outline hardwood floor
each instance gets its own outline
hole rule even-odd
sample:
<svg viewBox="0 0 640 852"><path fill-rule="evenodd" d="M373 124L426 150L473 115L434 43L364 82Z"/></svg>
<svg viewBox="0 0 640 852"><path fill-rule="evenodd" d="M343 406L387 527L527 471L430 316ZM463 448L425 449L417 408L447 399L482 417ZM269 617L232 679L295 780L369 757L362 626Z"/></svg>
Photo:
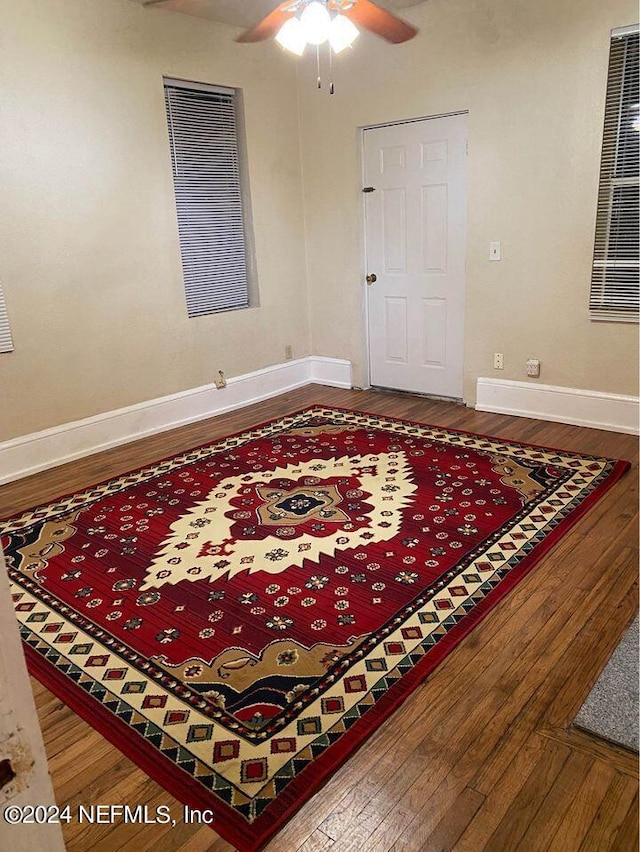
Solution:
<svg viewBox="0 0 640 852"><path fill-rule="evenodd" d="M638 533L637 440L631 436L478 412L458 406L405 396L310 386L251 407L103 453L0 488L0 516L15 512L179 451L315 403L344 406L587 453L632 459L635 467L585 516L517 587L475 629L279 833L267 848L272 852L451 850L458 852L548 852L635 852L638 847L638 757L571 729L571 721L637 610ZM183 812L178 803L36 681L32 681L58 804L126 803L170 806L175 817ZM219 852L233 848L207 828L179 823L176 827L131 825L65 826L64 833L69 851L105 850Z"/></svg>

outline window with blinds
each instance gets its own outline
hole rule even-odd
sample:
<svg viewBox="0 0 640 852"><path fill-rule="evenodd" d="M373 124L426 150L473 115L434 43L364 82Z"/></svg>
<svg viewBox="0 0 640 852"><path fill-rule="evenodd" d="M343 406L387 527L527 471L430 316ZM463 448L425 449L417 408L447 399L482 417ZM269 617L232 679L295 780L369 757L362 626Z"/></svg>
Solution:
<svg viewBox="0 0 640 852"><path fill-rule="evenodd" d="M9 319L7 311L2 287L0 285L0 353L7 353L13 351L14 347L9 323Z"/></svg>
<svg viewBox="0 0 640 852"><path fill-rule="evenodd" d="M165 98L176 203L180 246L188 316L193 317L246 307L250 304L247 268L247 248L238 138L237 94L235 90L165 80Z"/></svg>
<svg viewBox="0 0 640 852"><path fill-rule="evenodd" d="M590 317L597 320L638 321L639 299L639 148L640 132L639 43L638 26L613 32L610 52L596 221L596 229L590 299Z"/></svg>

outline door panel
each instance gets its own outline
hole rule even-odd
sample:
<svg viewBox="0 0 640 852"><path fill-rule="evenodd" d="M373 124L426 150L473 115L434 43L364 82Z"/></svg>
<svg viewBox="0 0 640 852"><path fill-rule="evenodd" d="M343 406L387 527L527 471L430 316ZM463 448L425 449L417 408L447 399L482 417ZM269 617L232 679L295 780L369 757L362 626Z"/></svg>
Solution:
<svg viewBox="0 0 640 852"><path fill-rule="evenodd" d="M385 299L386 319L385 337L387 345L386 355L387 361L407 364L407 321L406 298L388 297Z"/></svg>
<svg viewBox="0 0 640 852"><path fill-rule="evenodd" d="M382 191L383 211L384 267L385 273L390 274L399 273L406 274L406 192L404 188L394 188Z"/></svg>
<svg viewBox="0 0 640 852"><path fill-rule="evenodd" d="M367 288L371 382L375 385L457 398L462 398L466 219L466 114L364 130L364 163L366 184L376 189L366 195L367 274L375 273L377 281Z"/></svg>
<svg viewBox="0 0 640 852"><path fill-rule="evenodd" d="M423 230L422 237L423 259L423 273L445 273L447 264L447 221L448 207L447 184L433 184L422 187L422 220Z"/></svg>
<svg viewBox="0 0 640 852"><path fill-rule="evenodd" d="M423 298L423 309L424 325L423 329L424 341L424 356L423 365L445 367L446 363L447 301L441 298Z"/></svg>

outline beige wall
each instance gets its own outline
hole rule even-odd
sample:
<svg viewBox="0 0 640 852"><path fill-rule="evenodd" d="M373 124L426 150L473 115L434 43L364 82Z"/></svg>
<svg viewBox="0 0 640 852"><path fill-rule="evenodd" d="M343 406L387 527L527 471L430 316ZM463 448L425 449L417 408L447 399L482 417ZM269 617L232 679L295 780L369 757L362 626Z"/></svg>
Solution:
<svg viewBox="0 0 640 852"><path fill-rule="evenodd" d="M629 394L637 394L637 325L590 322L587 310L610 29L638 19L634 0L431 0L405 13L421 30L419 37L400 48L363 35L348 58L338 60L336 94L331 98L313 88L313 70L308 63L299 78L313 353L353 359L357 381L364 382L362 212L358 128L366 125L469 109L469 153L465 399L473 404L477 376L524 380L524 361L531 356L542 360L542 383ZM488 241L501 240L503 261L488 262ZM505 370L493 371L493 351L504 352Z"/></svg>
<svg viewBox="0 0 640 852"><path fill-rule="evenodd" d="M177 14L146 10L127 0L0 0L0 152L1 215L0 220L0 269L16 350L0 357L0 440L211 382L222 368L229 377L284 361L285 345L292 344L295 358L309 354L309 343L295 65L274 47L236 45L230 28ZM182 283L161 76L165 75L243 88L261 307L188 320Z"/></svg>
<svg viewBox="0 0 640 852"><path fill-rule="evenodd" d="M230 377L283 361L285 345L292 344L295 358L312 353L352 359L357 384L366 379L363 308L362 208L359 128L369 124L469 109L469 159L465 397L472 404L479 375L523 380L526 357L541 358L543 383L630 394L637 393L637 326L589 322L587 304L610 28L631 23L638 13L630 0L431 0L404 13L421 27L421 36L403 47L389 46L365 34L336 68L336 95L316 92L314 62L286 56L275 45L236 45L230 28L177 14L146 10L127 0L1 0L0 182L3 202L0 220L0 269L16 346L15 353L0 356L0 441L79 418L212 382L219 368ZM189 320L185 311L161 80L164 74L243 88L261 307ZM502 240L503 262L488 262L488 242ZM505 353L505 371L492 370L493 351Z"/></svg>

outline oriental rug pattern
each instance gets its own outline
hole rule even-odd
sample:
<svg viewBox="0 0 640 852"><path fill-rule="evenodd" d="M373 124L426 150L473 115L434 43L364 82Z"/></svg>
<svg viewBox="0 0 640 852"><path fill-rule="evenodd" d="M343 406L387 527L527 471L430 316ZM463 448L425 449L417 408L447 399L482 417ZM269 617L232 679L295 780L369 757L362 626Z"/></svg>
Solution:
<svg viewBox="0 0 640 852"><path fill-rule="evenodd" d="M320 407L302 411L125 475L0 523L15 605L32 672L168 790L190 806L214 809L213 828L243 850L261 846L566 530L627 469L624 462L526 445L358 412Z"/></svg>

